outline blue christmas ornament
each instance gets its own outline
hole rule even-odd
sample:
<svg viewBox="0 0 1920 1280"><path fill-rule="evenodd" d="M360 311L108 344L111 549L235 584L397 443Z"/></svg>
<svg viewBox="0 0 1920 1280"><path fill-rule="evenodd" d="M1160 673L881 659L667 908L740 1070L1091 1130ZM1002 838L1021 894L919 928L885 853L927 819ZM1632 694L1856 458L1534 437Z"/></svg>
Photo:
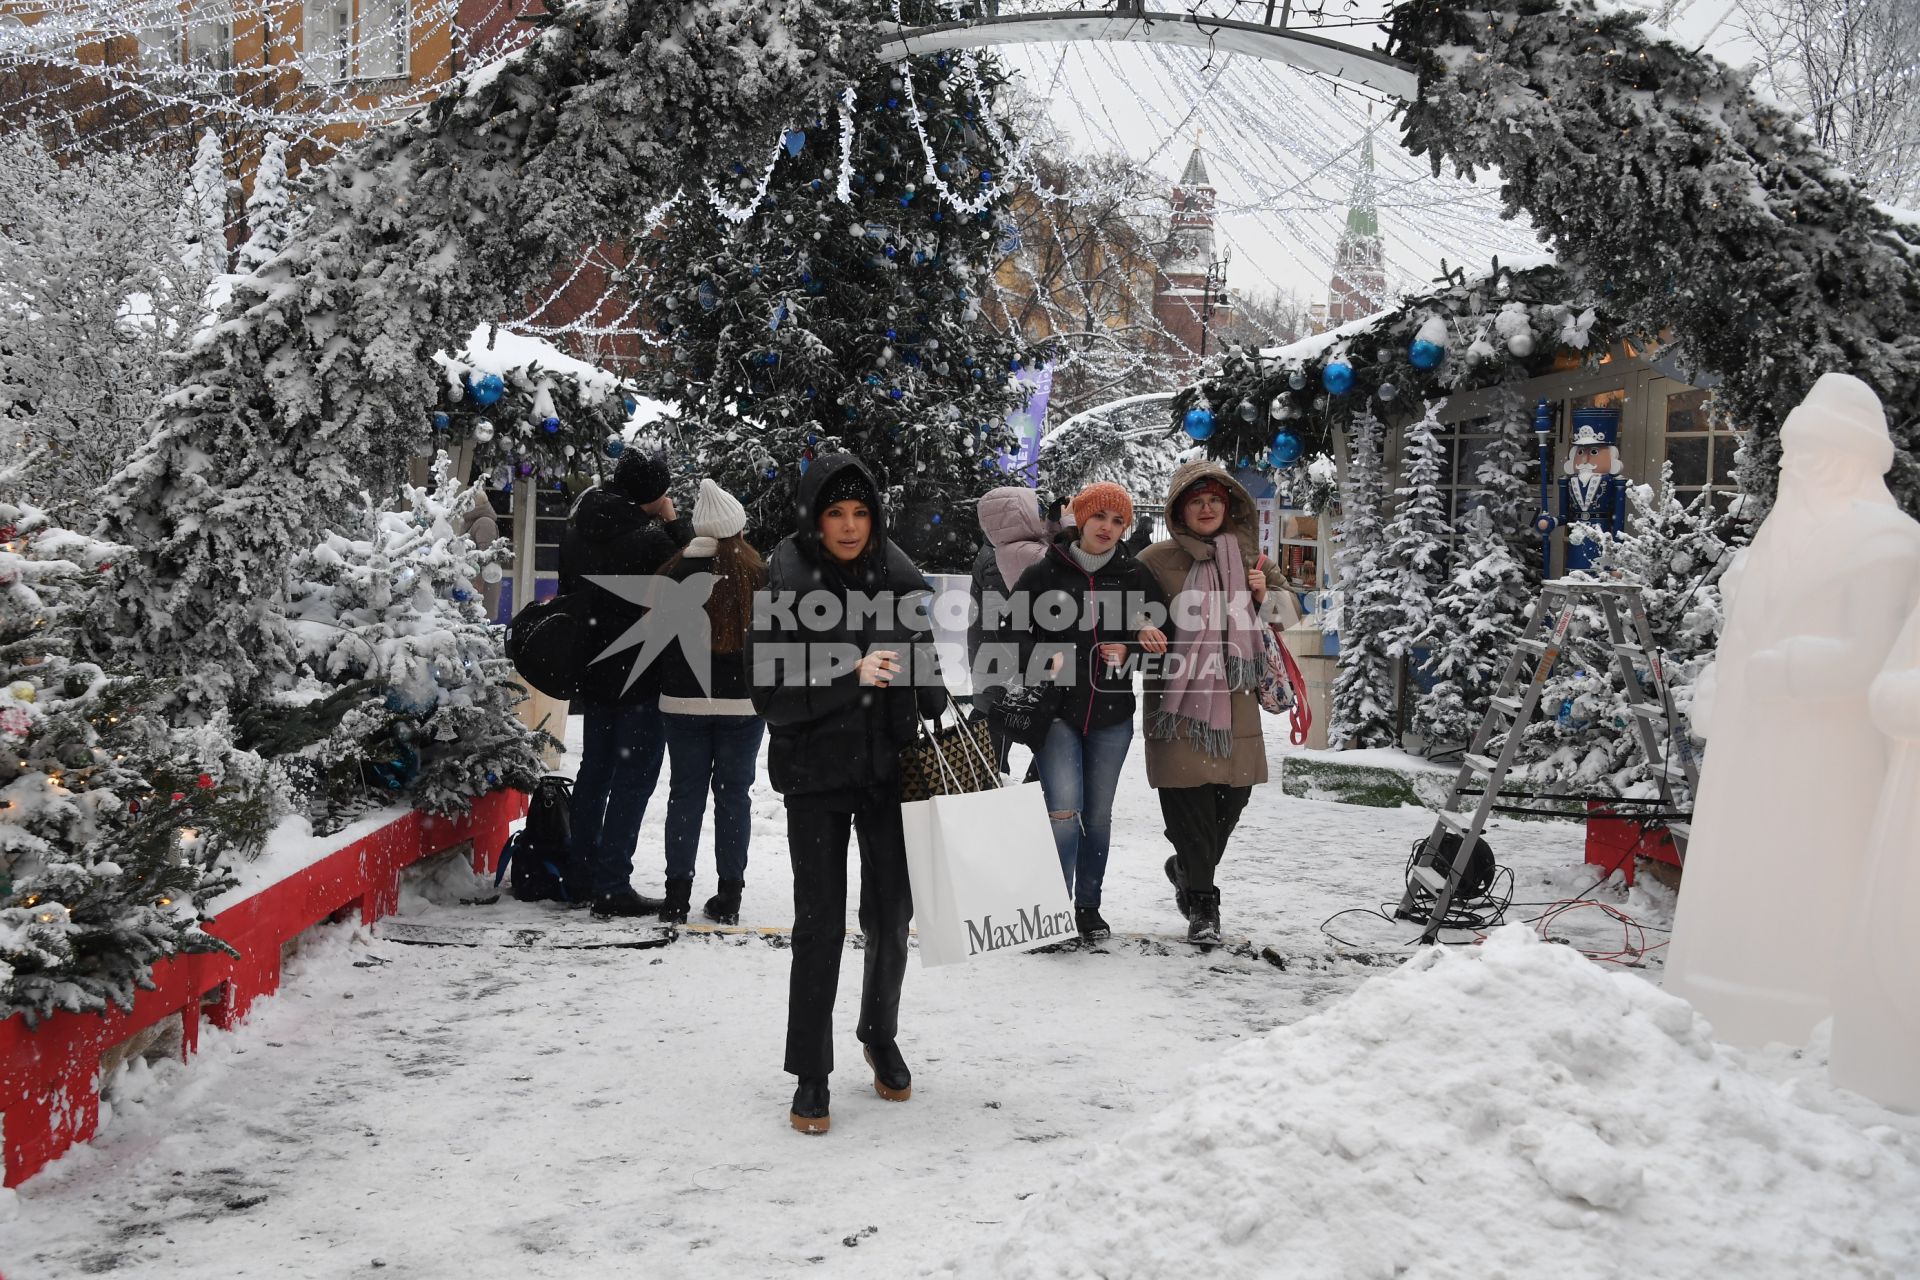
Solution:
<svg viewBox="0 0 1920 1280"><path fill-rule="evenodd" d="M1208 408L1196 407L1186 412L1183 421L1183 428L1192 439L1199 441L1210 437L1214 429L1214 417Z"/></svg>
<svg viewBox="0 0 1920 1280"><path fill-rule="evenodd" d="M914 197L914 192L905 192L899 196L898 201L901 207L906 207L910 205Z"/></svg>
<svg viewBox="0 0 1920 1280"><path fill-rule="evenodd" d="M768 351L764 358L764 363L769 366L777 366L780 358L778 353L773 351Z"/></svg>
<svg viewBox="0 0 1920 1280"><path fill-rule="evenodd" d="M735 176L743 176L745 172L744 166L739 163L735 163L731 166L732 172Z"/></svg>
<svg viewBox="0 0 1920 1280"><path fill-rule="evenodd" d="M778 473L776 467L768 467L765 472L765 478L771 480L776 478Z"/></svg>
<svg viewBox="0 0 1920 1280"><path fill-rule="evenodd" d="M884 247L884 254L886 258L893 259L897 253L897 247L890 243Z"/></svg>
<svg viewBox="0 0 1920 1280"><path fill-rule="evenodd" d="M624 439L616 434L607 438L604 448L606 453L609 457L616 458L620 457L626 447Z"/></svg>
<svg viewBox="0 0 1920 1280"><path fill-rule="evenodd" d="M719 299L717 293L710 282L702 280L697 290L697 300L703 311L711 311L717 307Z"/></svg>
<svg viewBox="0 0 1920 1280"><path fill-rule="evenodd" d="M470 602L473 598L473 594L463 588L455 587L450 592L451 598L456 602L461 603Z"/></svg>
<svg viewBox="0 0 1920 1280"><path fill-rule="evenodd" d="M942 176L946 176L950 174L951 168L949 164L943 161L936 164L936 173Z"/></svg>
<svg viewBox="0 0 1920 1280"><path fill-rule="evenodd" d="M623 407L626 415L630 416L636 412L638 407L637 401L631 397L625 397L623 400Z"/></svg>
<svg viewBox="0 0 1920 1280"><path fill-rule="evenodd" d="M897 401L903 398L903 392L899 387L889 388L888 395L890 399Z"/></svg>
<svg viewBox="0 0 1920 1280"><path fill-rule="evenodd" d="M936 524L942 524L942 517L940 513L936 512L930 516L931 523Z"/></svg>
<svg viewBox="0 0 1920 1280"><path fill-rule="evenodd" d="M891 96L886 99L886 106L890 109L898 108L898 99Z"/></svg>
<svg viewBox="0 0 1920 1280"><path fill-rule="evenodd" d="M548 434L555 434L559 432L561 425L560 419L551 415L544 418L541 425L544 432Z"/></svg>
<svg viewBox="0 0 1920 1280"><path fill-rule="evenodd" d="M1333 395L1343 395L1353 387L1354 375L1351 365L1337 360L1324 365L1322 376L1323 385L1327 392Z"/></svg>
<svg viewBox="0 0 1920 1280"><path fill-rule="evenodd" d="M431 418L433 429L437 431L447 431L450 427L450 416L443 412L434 412Z"/></svg>
<svg viewBox="0 0 1920 1280"><path fill-rule="evenodd" d="M990 170L982 170L978 181L983 185L989 184L993 178Z"/></svg>
<svg viewBox="0 0 1920 1280"><path fill-rule="evenodd" d="M1282 430L1275 435L1268 457L1269 462L1276 468L1285 468L1297 461L1304 449L1299 437L1288 431Z"/></svg>
<svg viewBox="0 0 1920 1280"><path fill-rule="evenodd" d="M886 331L885 337L889 340L894 340L897 336L895 328L889 327Z"/></svg>
<svg viewBox="0 0 1920 1280"><path fill-rule="evenodd" d="M811 181L809 185L810 192L819 193L823 188L823 184L822 180L816 178Z"/></svg>
<svg viewBox="0 0 1920 1280"><path fill-rule="evenodd" d="M789 130L784 134L783 143L786 152L790 158L798 157L804 148L806 140L806 134L799 130Z"/></svg>
<svg viewBox="0 0 1920 1280"><path fill-rule="evenodd" d="M482 407L488 407L498 402L504 394L506 388L503 379L498 375L490 373L475 374L470 372L467 376L467 384L470 394L475 402Z"/></svg>
<svg viewBox="0 0 1920 1280"><path fill-rule="evenodd" d="M1409 361L1417 369L1428 370L1438 366L1445 357L1445 348L1439 344L1417 337L1411 344L1409 350Z"/></svg>

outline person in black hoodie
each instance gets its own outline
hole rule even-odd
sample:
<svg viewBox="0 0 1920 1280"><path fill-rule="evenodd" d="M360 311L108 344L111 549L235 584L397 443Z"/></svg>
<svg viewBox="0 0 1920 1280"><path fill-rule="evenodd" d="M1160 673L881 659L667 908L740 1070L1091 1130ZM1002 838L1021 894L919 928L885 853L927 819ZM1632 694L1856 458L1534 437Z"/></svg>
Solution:
<svg viewBox="0 0 1920 1280"><path fill-rule="evenodd" d="M865 937L863 988L858 1032L880 1096L901 1102L911 1096L911 1075L895 1042L912 907L901 818L899 753L915 739L918 715L937 716L948 702L924 624L929 585L905 553L887 538L875 479L860 460L845 454L816 458L798 487L795 530L770 556L768 589L748 637L752 703L769 725L768 771L771 785L785 797L795 902L785 1070L798 1078L789 1121L800 1132L825 1133L830 1126L828 1081L833 1065L832 1014L844 941L849 837L857 837L860 855L860 924Z"/></svg>
<svg viewBox="0 0 1920 1280"><path fill-rule="evenodd" d="M1057 533L1047 554L1020 575L1013 592L1027 604L1029 625L1019 636L1022 671L1035 671L1037 662L1054 668L1063 691L1058 713L1035 757L1067 886L1074 894L1077 930L1088 941L1108 937L1111 930L1099 911L1111 837L1112 806L1132 736L1136 703L1127 659L1143 652L1164 653L1169 641L1159 625L1167 620L1167 599L1156 580L1120 540L1132 518L1132 500L1118 484L1090 484L1071 503L1075 524Z"/></svg>
<svg viewBox="0 0 1920 1280"><path fill-rule="evenodd" d="M646 805L658 780L665 748L658 703L658 673L654 668L632 671L638 652L630 647L598 657L644 615L640 605L588 579L596 576L631 577L656 574L693 536L689 521L678 517L667 491L671 475L663 458L628 449L607 481L584 492L571 510L559 548L559 589L589 593L590 646L596 657L588 666L572 705L583 718L583 745L572 798L573 880L568 889L576 902L590 896L596 917L633 917L657 912L663 902L638 895L631 885L633 857Z"/></svg>

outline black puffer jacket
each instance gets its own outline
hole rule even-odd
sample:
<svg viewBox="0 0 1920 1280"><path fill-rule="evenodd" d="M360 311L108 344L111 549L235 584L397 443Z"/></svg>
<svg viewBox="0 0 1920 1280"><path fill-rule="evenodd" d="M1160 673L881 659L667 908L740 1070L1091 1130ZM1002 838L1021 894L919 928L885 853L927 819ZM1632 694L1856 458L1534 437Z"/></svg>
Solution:
<svg viewBox="0 0 1920 1280"><path fill-rule="evenodd" d="M1111 559L1090 576L1067 550L1078 541L1078 530L1070 527L1057 534L1046 555L1021 575L1014 594L1026 594L1032 624L1024 634L1002 631L1020 644L1021 671L1034 670L1034 656L1064 647L1072 650L1059 717L1083 734L1133 718L1136 705L1132 672L1115 677L1095 655L1096 645L1123 642L1132 656L1143 652L1137 634L1150 623L1165 631L1167 599L1155 578L1122 543L1116 543ZM1053 614L1071 623L1062 629L1050 631L1041 620ZM1094 595L1107 602L1105 613L1088 603Z"/></svg>
<svg viewBox="0 0 1920 1280"><path fill-rule="evenodd" d="M598 485L582 494L570 512L559 550L559 588L563 593L587 592L595 655L619 638L644 613L640 607L585 579L592 576L636 576L654 574L693 537L690 523L685 517L663 524L643 510L636 501ZM637 649L629 648L589 664L576 699L583 702L636 703L659 695L657 663L627 688L626 683Z"/></svg>
<svg viewBox="0 0 1920 1280"><path fill-rule="evenodd" d="M850 455L832 455L814 461L798 489L795 530L770 555L767 596L757 608L747 652L753 704L769 725L768 769L771 785L793 802L848 809L898 787L900 750L916 738L916 694L921 715L937 715L948 702L943 685L915 688L906 676L938 670L924 619L931 588L910 559L887 539L875 483L863 463ZM819 497L831 480L850 468L864 478L874 522L868 555L852 566L840 566L819 543ZM815 646L858 658L877 648L897 650L913 664L891 688L863 687L852 670L831 677L803 665L812 681L800 684L791 659ZM843 604L853 592L908 600L923 621L918 628L900 625L898 610L879 610L884 619L849 618ZM817 621L791 602L781 608L783 593L795 593L801 601L814 591L833 594L843 607L834 621Z"/></svg>

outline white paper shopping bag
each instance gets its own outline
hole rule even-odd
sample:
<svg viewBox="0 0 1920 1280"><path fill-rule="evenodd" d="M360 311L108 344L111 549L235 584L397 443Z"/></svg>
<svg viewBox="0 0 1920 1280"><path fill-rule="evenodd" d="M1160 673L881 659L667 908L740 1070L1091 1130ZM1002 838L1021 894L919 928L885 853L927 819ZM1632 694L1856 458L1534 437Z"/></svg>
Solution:
<svg viewBox="0 0 1920 1280"><path fill-rule="evenodd" d="M1041 788L1037 783L964 794L938 796L901 806L922 967L956 963L986 955L1021 952L1075 937L1073 903L1064 881Z"/></svg>

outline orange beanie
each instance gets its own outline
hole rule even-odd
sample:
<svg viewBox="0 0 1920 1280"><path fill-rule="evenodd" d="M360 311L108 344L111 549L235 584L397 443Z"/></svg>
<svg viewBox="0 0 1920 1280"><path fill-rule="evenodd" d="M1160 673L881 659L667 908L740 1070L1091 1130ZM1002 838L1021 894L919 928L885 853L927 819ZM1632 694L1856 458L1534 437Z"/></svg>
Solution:
<svg viewBox="0 0 1920 1280"><path fill-rule="evenodd" d="M1128 525L1133 524L1133 504L1129 495L1120 485L1110 482L1099 482L1087 486L1072 500L1071 508L1077 525L1084 525L1093 514L1101 512L1116 513Z"/></svg>

